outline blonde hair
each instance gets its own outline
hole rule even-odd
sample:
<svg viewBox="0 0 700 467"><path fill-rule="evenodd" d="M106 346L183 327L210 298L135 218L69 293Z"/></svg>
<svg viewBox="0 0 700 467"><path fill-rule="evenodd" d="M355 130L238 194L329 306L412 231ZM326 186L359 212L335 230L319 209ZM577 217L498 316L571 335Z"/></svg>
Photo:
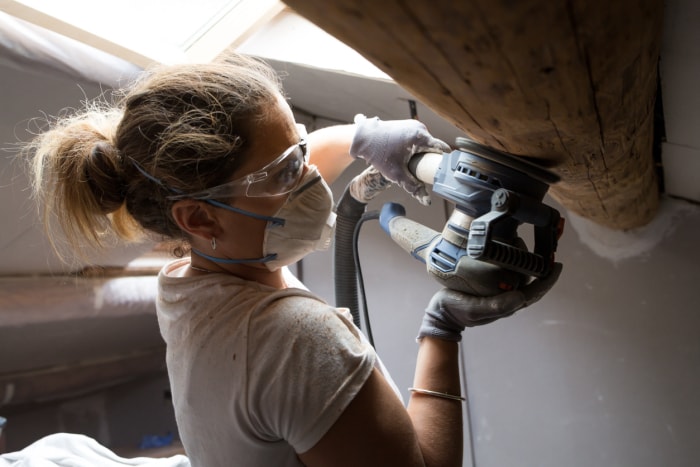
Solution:
<svg viewBox="0 0 700 467"><path fill-rule="evenodd" d="M266 111L281 91L279 79L268 65L249 57L229 53L223 59L211 64L181 65L155 68L147 72L127 90L115 92L116 103L110 104L103 98L88 102L83 110L48 121L49 129L36 137L24 150L31 156L31 175L33 192L39 203L42 218L50 240L55 248L56 227L60 228L72 252L79 254L85 245L99 249L107 246L106 239L113 238L129 241L139 241L147 231L168 239L185 239L170 213L172 190L192 192L220 184L227 180L246 156L255 124L266 117Z"/></svg>

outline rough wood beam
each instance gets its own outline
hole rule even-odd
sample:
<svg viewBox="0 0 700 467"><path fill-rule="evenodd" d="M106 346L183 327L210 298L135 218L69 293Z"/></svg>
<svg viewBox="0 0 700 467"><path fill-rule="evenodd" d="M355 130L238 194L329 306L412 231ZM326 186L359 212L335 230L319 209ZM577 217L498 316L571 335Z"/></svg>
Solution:
<svg viewBox="0 0 700 467"><path fill-rule="evenodd" d="M21 372L0 374L0 408L12 407L35 403L64 399L81 395L156 374L166 374L165 346L156 348L143 350L129 355L116 356L112 358L93 361L86 361L47 368L37 369Z"/></svg>
<svg viewBox="0 0 700 467"><path fill-rule="evenodd" d="M652 154L653 119L663 8L663 0L462 0L326 0L286 0L287 5L362 54L430 108L478 142L515 154L535 157L552 164L563 180L549 191L566 208L601 225L620 230L642 226L652 219L658 206L658 190Z"/></svg>

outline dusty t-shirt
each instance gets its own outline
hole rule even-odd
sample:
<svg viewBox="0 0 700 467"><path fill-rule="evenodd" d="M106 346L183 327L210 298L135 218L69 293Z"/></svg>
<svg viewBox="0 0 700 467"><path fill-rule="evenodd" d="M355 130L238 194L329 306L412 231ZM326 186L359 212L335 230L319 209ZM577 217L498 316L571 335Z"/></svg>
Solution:
<svg viewBox="0 0 700 467"><path fill-rule="evenodd" d="M167 363L176 417L181 438L193 467L244 466L298 466L297 452L302 453L314 446L332 425L361 388L375 366L388 376L372 347L350 320L347 310L334 308L309 292L297 281L297 287L280 290L225 274L212 274L194 277L180 277L189 260L177 260L166 266L159 275L158 316L161 332L167 344Z"/></svg>

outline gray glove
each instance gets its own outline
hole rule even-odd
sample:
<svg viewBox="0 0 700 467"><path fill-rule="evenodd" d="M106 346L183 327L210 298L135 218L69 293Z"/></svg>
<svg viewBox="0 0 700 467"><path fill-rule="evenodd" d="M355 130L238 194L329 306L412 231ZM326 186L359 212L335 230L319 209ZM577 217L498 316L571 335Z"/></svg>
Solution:
<svg viewBox="0 0 700 467"><path fill-rule="evenodd" d="M534 280L522 288L487 297L480 297L466 294L452 289L444 288L437 292L432 298L426 310L422 324L419 331L418 339L429 336L457 342L461 340L461 334L465 327L472 327L486 324L511 315L517 311L538 301L551 289L558 279L562 270L562 263L555 263L551 272L546 278Z"/></svg>
<svg viewBox="0 0 700 467"><path fill-rule="evenodd" d="M361 115L355 117L356 129L350 150L350 155L355 158L361 158L378 170L385 178L399 185L425 206L430 204L430 198L423 182L417 179L408 169L408 162L414 155L429 152L436 153L451 152L449 145L431 135L424 124L416 120L409 119L401 120L383 121L376 117L369 119Z"/></svg>

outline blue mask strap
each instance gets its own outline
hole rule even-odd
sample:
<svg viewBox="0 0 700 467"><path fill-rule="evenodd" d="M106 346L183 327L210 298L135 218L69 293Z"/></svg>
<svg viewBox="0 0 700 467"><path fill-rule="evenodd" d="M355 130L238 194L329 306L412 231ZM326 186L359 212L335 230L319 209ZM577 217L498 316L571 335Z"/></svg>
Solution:
<svg viewBox="0 0 700 467"><path fill-rule="evenodd" d="M285 224L285 220L278 217L266 216L258 214L228 205L215 200L205 199L201 201L204 201L216 207L225 209L254 218L270 222L274 225L278 226L282 226ZM153 176L149 173L137 162L133 159L130 158L133 165L145 178L176 194L181 194L185 193L181 190L170 187L165 184L159 179Z"/></svg>
<svg viewBox="0 0 700 467"><path fill-rule="evenodd" d="M237 264L260 263L264 263L276 259L277 255L276 253L270 254L262 258L244 259L239 259L221 258L208 255L196 249L192 248L191 251L204 258L213 262L223 264Z"/></svg>
<svg viewBox="0 0 700 467"><path fill-rule="evenodd" d="M285 219L277 217L267 216L258 214L238 208L229 205L215 200L207 199L202 201L204 201L211 205L241 214L254 218L270 222L274 225L279 226L283 226L285 223Z"/></svg>
<svg viewBox="0 0 700 467"><path fill-rule="evenodd" d="M143 176L149 180L170 191L177 194L183 194L182 190L179 190L168 186L159 179L155 177L149 173L137 162L132 158L128 158L131 160L132 164Z"/></svg>

